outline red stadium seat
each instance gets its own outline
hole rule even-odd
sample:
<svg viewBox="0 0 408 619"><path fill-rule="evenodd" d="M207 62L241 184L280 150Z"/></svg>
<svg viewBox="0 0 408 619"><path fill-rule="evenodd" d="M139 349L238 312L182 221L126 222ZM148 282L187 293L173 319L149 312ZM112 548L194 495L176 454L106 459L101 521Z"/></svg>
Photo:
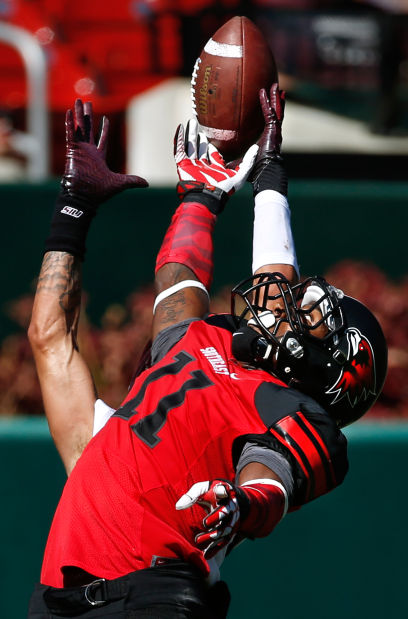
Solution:
<svg viewBox="0 0 408 619"><path fill-rule="evenodd" d="M115 2L111 0L106 1L100 0L60 0L60 20L69 27L73 24L86 24L97 27L102 24L109 24L113 27L119 23L127 24L134 19L139 22L140 16L137 9L138 3L131 0L120 0ZM53 5L53 0L49 0L50 4Z"/></svg>

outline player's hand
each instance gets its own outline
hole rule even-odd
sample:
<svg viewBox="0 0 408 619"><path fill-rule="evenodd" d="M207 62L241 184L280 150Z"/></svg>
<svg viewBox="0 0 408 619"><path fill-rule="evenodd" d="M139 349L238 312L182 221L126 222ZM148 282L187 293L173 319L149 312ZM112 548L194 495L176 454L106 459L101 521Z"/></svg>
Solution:
<svg viewBox="0 0 408 619"><path fill-rule="evenodd" d="M284 116L285 100L285 92L280 90L278 83L274 83L270 88L269 99L265 89L261 89L259 93L259 98L265 122L263 133L258 141L259 149L257 159L258 161L267 157L274 158L280 155L282 139L282 125Z"/></svg>
<svg viewBox="0 0 408 619"><path fill-rule="evenodd" d="M66 114L65 126L66 130L66 161L64 174L61 183L64 194L85 200L96 207L116 194L128 188L148 187L147 181L141 177L116 173L112 172L107 166L106 158L109 124L107 117L103 117L99 139L96 144L94 134L92 104L88 102L83 103L81 99L76 99L73 112L70 108Z"/></svg>
<svg viewBox="0 0 408 619"><path fill-rule="evenodd" d="M240 163L230 170L227 166L221 154L213 144L209 143L204 133L199 131L199 125L195 119L191 119L188 123L185 133L183 125L178 126L174 140L174 155L180 180L183 186L202 187L209 189L217 188L230 195L241 188L245 182L253 166L258 150L258 145L252 145L248 150Z"/></svg>
<svg viewBox="0 0 408 619"><path fill-rule="evenodd" d="M285 98L285 92L279 89L278 83L274 83L270 89L269 98L264 88L259 91L260 102L265 122L264 130L258 142L259 148L255 163L249 179L253 186L254 196L264 190L274 190L285 196L287 195L287 178L285 170L282 164L281 152L282 134L282 124L284 116Z"/></svg>
<svg viewBox="0 0 408 619"><path fill-rule="evenodd" d="M224 480L217 479L212 481L205 481L194 484L179 500L176 504L176 510L186 509L197 503L206 509L207 513L202 522L204 531L196 535L195 540L197 545L204 553L206 560L212 557L220 550L230 543L238 531L240 525L242 504L247 501L245 495L239 488Z"/></svg>

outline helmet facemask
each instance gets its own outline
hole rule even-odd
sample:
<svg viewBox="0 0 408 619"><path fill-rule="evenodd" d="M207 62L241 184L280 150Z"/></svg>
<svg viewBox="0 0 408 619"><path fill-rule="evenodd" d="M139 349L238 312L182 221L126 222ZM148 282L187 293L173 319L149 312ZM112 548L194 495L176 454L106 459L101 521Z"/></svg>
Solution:
<svg viewBox="0 0 408 619"><path fill-rule="evenodd" d="M274 373L285 381L296 380L294 370L297 365L304 365L305 349L315 344L320 349L335 345L336 335L342 328L344 323L339 301L343 293L328 284L323 278L317 277L309 278L299 284L291 286L288 280L279 273L263 273L243 281L232 290L232 312L239 330L244 330L245 335L249 338L248 327L255 329L265 342L258 341L257 345L264 353L259 359L259 353L254 360L257 364Z"/></svg>
<svg viewBox="0 0 408 619"><path fill-rule="evenodd" d="M293 286L279 273L265 273L246 279L232 290L232 314L235 318L237 329L233 337L233 354L240 361L266 370L288 384L311 396L322 405L341 426L347 425L364 414L377 399L385 379L387 366L387 346L380 325L370 310L357 300L347 296L329 284L322 277L311 277Z"/></svg>

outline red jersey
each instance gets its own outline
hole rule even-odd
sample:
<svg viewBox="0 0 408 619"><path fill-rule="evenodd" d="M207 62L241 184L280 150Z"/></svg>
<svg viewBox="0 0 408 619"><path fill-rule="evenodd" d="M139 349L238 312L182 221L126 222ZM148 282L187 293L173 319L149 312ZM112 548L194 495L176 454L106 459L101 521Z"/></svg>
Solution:
<svg viewBox="0 0 408 619"><path fill-rule="evenodd" d="M210 570L202 552L195 547L194 538L204 514L202 507L196 506L184 511L176 511L175 503L195 482L217 478L235 480L235 465L246 438L260 437L260 443L271 440L284 452L305 479L303 491L313 498L338 484L342 478L333 467L331 452L341 453L342 449L332 449L325 437L301 411L302 405L286 385L263 370L243 368L232 356L231 347L232 333L217 317L212 320L192 322L184 336L161 360L138 377L124 402L100 432L90 441L67 481L52 524L45 553L41 579L42 584L63 587L63 566L76 566L98 577L112 579L152 565L156 557L179 558L195 565L206 575ZM305 446L302 458L296 455L296 448L287 438L293 431L293 423L300 441L302 432L315 447ZM316 410L313 414L327 417L332 432L336 432L324 411ZM303 423L311 428L305 435Z"/></svg>

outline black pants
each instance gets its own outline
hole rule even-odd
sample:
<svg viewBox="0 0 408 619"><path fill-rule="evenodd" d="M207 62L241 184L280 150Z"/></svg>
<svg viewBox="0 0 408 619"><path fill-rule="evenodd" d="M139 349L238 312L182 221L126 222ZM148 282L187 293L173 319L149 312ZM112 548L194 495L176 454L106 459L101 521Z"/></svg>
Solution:
<svg viewBox="0 0 408 619"><path fill-rule="evenodd" d="M159 566L138 571L114 580L99 579L89 585L59 589L42 585L37 585L30 601L28 619L59 619L63 617L80 617L86 619L112 618L135 619L226 619L230 596L226 584L221 581L209 589L200 573L186 563L176 561L170 565Z"/></svg>

